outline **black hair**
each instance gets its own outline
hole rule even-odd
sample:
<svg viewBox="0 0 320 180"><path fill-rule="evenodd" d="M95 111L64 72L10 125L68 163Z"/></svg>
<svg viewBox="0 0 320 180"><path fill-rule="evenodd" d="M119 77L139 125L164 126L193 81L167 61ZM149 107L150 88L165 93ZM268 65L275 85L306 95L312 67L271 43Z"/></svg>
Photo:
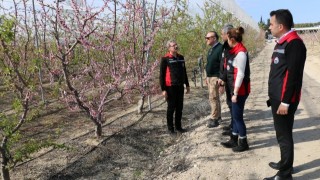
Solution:
<svg viewBox="0 0 320 180"><path fill-rule="evenodd" d="M270 13L271 18L273 16L275 16L276 21L280 24L282 24L285 28L289 30L293 27L294 27L293 17L291 13L288 9L280 9L272 11Z"/></svg>
<svg viewBox="0 0 320 180"><path fill-rule="evenodd" d="M219 37L216 31L210 31L208 32L214 33L214 36L218 42L219 38Z"/></svg>

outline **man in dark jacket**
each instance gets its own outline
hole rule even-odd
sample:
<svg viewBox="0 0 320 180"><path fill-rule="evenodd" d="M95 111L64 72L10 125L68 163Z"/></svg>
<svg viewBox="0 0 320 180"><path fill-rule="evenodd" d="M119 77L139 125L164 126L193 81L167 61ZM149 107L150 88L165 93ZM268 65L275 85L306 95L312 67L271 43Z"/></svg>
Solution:
<svg viewBox="0 0 320 180"><path fill-rule="evenodd" d="M231 48L229 46L227 40L228 42L227 32L234 27L230 24L226 24L222 29L221 32L221 36L224 43L223 44L223 49L222 58L220 64L220 71L219 80L218 82L220 86L219 89L219 91L222 95L222 93L226 92L226 102L228 106L230 114L230 123L228 126L224 126L223 129L222 135L231 135L233 123L232 111L231 92L229 88L225 82L227 81L227 72L224 67L225 62L226 64L225 60L229 58L230 54L229 52Z"/></svg>
<svg viewBox="0 0 320 180"><path fill-rule="evenodd" d="M209 96L209 100L211 108L211 110L210 119L208 120L207 127L211 128L219 126L219 121L221 118L221 109L219 93L219 83L218 85L219 75L220 64L222 57L222 52L223 48L222 44L219 43L219 38L218 34L214 31L209 31L211 32L208 32L205 38L206 39L206 43L210 46L210 48L207 55L206 74L207 75L206 82L207 86L208 84Z"/></svg>
<svg viewBox="0 0 320 180"><path fill-rule="evenodd" d="M178 49L177 43L173 40L169 40L167 43L168 53L161 59L160 68L160 84L162 92L162 95L166 98L168 106L167 109L167 120L168 132L171 134L175 134L173 123L173 115L175 112L175 127L176 131L182 133L186 131L186 130L182 128L181 122L183 106L184 92L184 83L187 89L186 93L190 93L190 88L186 71L185 62L184 57L177 53Z"/></svg>
<svg viewBox="0 0 320 180"><path fill-rule="evenodd" d="M300 100L303 74L306 57L306 48L301 38L297 34L296 32L291 30L294 24L292 15L288 9L279 9L270 13L271 16L269 29L274 37L278 38L277 43L273 51L268 85L269 85L268 93L269 97L269 103L272 111L277 140L280 147L281 158L279 162L270 162L269 166L274 169L278 170L277 174L273 177L265 178L264 180L292 180L292 174L294 155L294 146L292 134L294 121L294 115L297 109Z"/></svg>

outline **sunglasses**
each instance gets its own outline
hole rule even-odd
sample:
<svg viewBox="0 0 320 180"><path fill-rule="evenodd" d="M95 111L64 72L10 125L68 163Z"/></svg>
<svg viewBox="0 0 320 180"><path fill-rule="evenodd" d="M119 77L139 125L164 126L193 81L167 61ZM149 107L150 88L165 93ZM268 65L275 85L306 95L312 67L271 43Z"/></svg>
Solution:
<svg viewBox="0 0 320 180"><path fill-rule="evenodd" d="M205 37L206 40L210 40L208 39L213 38L213 36L209 36L211 37Z"/></svg>

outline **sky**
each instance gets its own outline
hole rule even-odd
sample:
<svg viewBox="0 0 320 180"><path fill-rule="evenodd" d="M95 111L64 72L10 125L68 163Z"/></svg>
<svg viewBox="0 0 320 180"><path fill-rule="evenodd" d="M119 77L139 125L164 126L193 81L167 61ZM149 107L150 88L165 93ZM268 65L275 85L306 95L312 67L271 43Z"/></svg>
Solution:
<svg viewBox="0 0 320 180"><path fill-rule="evenodd" d="M278 9L289 9L293 16L295 23L313 23L320 22L320 15L318 14L320 10L320 0L231 0L238 4L243 10L257 22L259 22L262 16L263 21L267 22L270 17L269 15L270 11ZM202 5L204 0L189 0L191 6L197 9L196 4ZM2 2L4 6L11 4L7 2L12 2L12 0L0 0L1 4ZM91 1L97 3L102 0L86 0ZM51 2L55 0L45 0L45 2ZM161 1L163 0L159 0L159 2ZM145 0L148 1L150 0Z"/></svg>
<svg viewBox="0 0 320 180"><path fill-rule="evenodd" d="M273 10L282 9L289 9L293 16L294 22L295 23L313 23L320 22L320 17L319 13L320 9L320 1L318 0L235 0L236 3L256 21L259 22L262 15L263 22L267 22L267 21L270 17L269 13Z"/></svg>

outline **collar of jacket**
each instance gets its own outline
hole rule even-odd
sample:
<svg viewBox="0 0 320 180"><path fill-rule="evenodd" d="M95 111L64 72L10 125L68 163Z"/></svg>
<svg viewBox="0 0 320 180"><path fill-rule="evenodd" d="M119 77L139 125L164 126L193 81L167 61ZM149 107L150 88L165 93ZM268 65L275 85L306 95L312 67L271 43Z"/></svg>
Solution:
<svg viewBox="0 0 320 180"><path fill-rule="evenodd" d="M298 35L296 31L292 31L290 32L286 35L280 39L281 40L276 43L281 44L282 44L287 41L288 42L292 41L290 40L298 39L302 40Z"/></svg>
<svg viewBox="0 0 320 180"><path fill-rule="evenodd" d="M174 58L174 57L169 51L164 57L170 58ZM181 55L177 53L176 57L180 56Z"/></svg>
<svg viewBox="0 0 320 180"><path fill-rule="evenodd" d="M243 52L247 52L247 50L241 42L240 42L238 43L237 43L235 47L234 47L229 51L231 55L232 54L237 54L242 51Z"/></svg>
<svg viewBox="0 0 320 180"><path fill-rule="evenodd" d="M218 42L217 42L212 46L211 47L212 49L220 43Z"/></svg>

